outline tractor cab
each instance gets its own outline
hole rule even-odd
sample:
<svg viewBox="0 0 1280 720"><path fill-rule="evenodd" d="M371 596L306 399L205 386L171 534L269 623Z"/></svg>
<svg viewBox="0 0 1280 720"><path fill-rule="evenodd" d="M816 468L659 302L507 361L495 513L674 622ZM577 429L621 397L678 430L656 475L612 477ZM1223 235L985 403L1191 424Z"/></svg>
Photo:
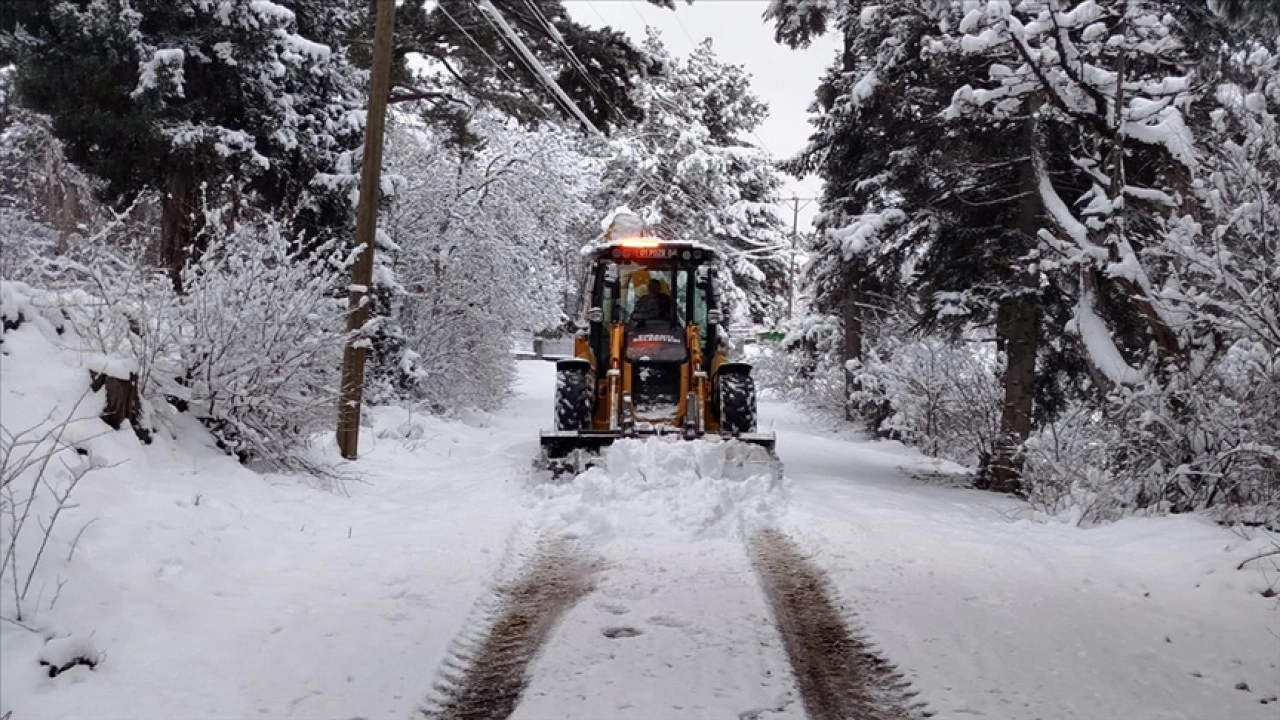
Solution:
<svg viewBox="0 0 1280 720"><path fill-rule="evenodd" d="M710 372L718 343L719 312L714 280L718 255L713 249L693 243L661 243L644 240L622 240L599 249L589 258L588 287L585 293L589 358L609 358L614 332L620 334L621 364L631 377L626 378L637 423L677 426L687 412L685 400L689 370ZM591 320L597 314L600 322Z"/></svg>
<svg viewBox="0 0 1280 720"><path fill-rule="evenodd" d="M557 362L556 430L541 434L545 458L562 458L578 449L595 450L617 438L669 433L691 440L712 432L773 448L773 436L756 434L756 397L749 364L727 361L727 338L723 335L717 275L723 260L715 249L697 242L664 241L649 237L626 237L584 249L584 274L574 358Z"/></svg>

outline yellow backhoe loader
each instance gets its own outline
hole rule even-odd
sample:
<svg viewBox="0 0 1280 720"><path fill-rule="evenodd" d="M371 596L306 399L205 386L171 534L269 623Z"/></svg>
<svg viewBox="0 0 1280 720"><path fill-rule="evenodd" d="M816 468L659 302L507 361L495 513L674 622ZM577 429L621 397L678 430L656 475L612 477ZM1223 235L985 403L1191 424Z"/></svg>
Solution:
<svg viewBox="0 0 1280 720"><path fill-rule="evenodd" d="M757 400L750 364L727 360L728 342L717 291L722 259L717 251L702 243L667 241L643 235L606 239L584 250L586 270L582 289L581 317L577 322L573 357L556 362L555 429L541 433L542 464L562 473L619 438L667 435L693 440L712 434L760 445L773 454L776 436L757 432Z"/></svg>

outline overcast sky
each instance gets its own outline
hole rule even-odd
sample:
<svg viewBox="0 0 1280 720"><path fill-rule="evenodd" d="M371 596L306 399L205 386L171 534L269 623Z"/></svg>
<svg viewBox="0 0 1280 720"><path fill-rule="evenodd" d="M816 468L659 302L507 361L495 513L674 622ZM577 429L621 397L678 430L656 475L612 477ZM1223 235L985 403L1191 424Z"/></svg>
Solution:
<svg viewBox="0 0 1280 720"><path fill-rule="evenodd" d="M576 21L592 26L611 26L624 32L638 43L644 39L646 24L660 29L664 42L673 54L684 57L702 38L711 37L717 54L723 61L743 66L751 76L755 93L769 105L769 116L751 140L759 143L778 158L788 158L804 147L811 129L807 122L807 110L820 77L835 55L838 43L834 35L822 38L807 50L791 50L774 42L772 26L763 20L762 15L768 6L768 0L697 0L690 6L679 0L676 11L663 10L642 0L565 0L565 6ZM785 194L812 198L821 185L814 177L800 182L787 175ZM816 208L812 201L801 213L801 231L806 230Z"/></svg>

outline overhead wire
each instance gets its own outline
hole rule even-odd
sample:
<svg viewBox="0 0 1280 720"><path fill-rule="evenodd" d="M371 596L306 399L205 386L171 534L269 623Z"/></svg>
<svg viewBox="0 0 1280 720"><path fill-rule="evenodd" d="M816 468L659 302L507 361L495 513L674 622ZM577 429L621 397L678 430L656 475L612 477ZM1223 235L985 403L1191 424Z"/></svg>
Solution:
<svg viewBox="0 0 1280 720"><path fill-rule="evenodd" d="M591 78L589 71L542 12L531 0L523 0L546 30L556 46L567 56L571 64L622 120L627 116L617 107ZM535 65L526 55L528 48L520 45L497 25L478 0L474 0L481 17L486 21L507 47L515 53L529 71L545 84L549 79L544 68ZM452 16L442 4L437 4L440 10L489 61L509 81L518 87L515 80L457 19ZM563 91L559 86L555 85L551 93L559 106L577 118L587 127L598 132L586 118L581 109ZM704 212L715 210L715 206L701 198L685 192L686 198ZM647 178L638 177L640 187L631 193L631 200L643 188L659 194L659 190ZM752 254L768 249L757 246L753 249L737 251L734 255ZM696 46L686 28L677 18L679 24L687 39ZM774 155L760 138L751 132L767 153ZM551 119L540 105L531 102L546 118ZM634 12L644 21L634 4L629 2ZM603 19L598 10L591 6L597 15Z"/></svg>
<svg viewBox="0 0 1280 720"><path fill-rule="evenodd" d="M617 115L619 121L626 121L626 116L609 98L598 83L594 80L590 71L571 47L567 43L559 32L537 5L536 0L523 0L524 4L530 9L535 18L544 29L557 47L568 59L571 67L581 75L588 85Z"/></svg>
<svg viewBox="0 0 1280 720"><path fill-rule="evenodd" d="M458 28L476 49L480 51L489 61L511 84L522 97L549 121L551 117L542 105L527 96L521 89L521 83L517 82L512 76L476 39L442 4L435 5L454 26ZM504 34L497 28L485 13L481 11L480 15L490 26L508 48L512 47ZM556 103L559 108L574 115L573 111ZM530 72L536 75L536 70L529 68ZM521 59L517 53L517 59Z"/></svg>
<svg viewBox="0 0 1280 720"><path fill-rule="evenodd" d="M590 132L597 135L602 135L581 109L563 90L510 26L497 8L492 4L491 0L473 0L476 7L495 30L523 60L530 71L562 104L563 108L576 118Z"/></svg>
<svg viewBox="0 0 1280 720"><path fill-rule="evenodd" d="M453 25L470 41L472 45L484 55L489 61L508 81L512 83L512 87L519 91L520 85L474 37L470 32L466 30L458 20L454 18L442 4L435 5ZM543 107L526 96L521 91L521 95L547 119L550 120L550 116Z"/></svg>

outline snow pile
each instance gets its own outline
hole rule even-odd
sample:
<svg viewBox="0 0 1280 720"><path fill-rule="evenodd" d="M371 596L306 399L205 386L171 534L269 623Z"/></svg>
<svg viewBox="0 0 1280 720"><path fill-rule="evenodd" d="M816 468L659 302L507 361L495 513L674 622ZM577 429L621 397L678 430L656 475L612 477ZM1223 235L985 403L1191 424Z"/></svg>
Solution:
<svg viewBox="0 0 1280 720"><path fill-rule="evenodd" d="M785 508L787 492L777 464L762 447L712 437L694 443L666 437L642 440L620 440L603 452L602 465L588 469L565 485L543 484L533 490L542 499L536 513L551 528L572 536L604 542L619 536L634 537L673 536L690 539L729 536L741 527L763 525Z"/></svg>

